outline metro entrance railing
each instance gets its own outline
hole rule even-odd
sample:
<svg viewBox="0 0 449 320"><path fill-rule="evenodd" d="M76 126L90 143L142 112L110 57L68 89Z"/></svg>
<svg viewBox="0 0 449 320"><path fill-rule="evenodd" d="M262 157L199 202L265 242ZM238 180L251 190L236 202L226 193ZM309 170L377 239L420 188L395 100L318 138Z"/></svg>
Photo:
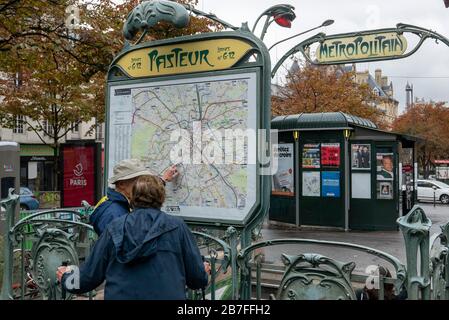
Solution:
<svg viewBox="0 0 449 320"><path fill-rule="evenodd" d="M372 283L378 290L378 300L389 299L385 290L385 285L392 285L397 293L407 291L407 299L422 300L447 300L449 296L449 269L448 248L449 222L441 227L441 232L430 235L431 222L419 206L415 206L407 215L397 220L403 234L407 260L405 265L396 257L376 249L351 243L306 239L277 239L253 242L250 246L240 248L239 231L233 227L216 232L204 229L193 231L205 260L210 262L212 270L208 287L203 291L188 291L187 299L229 300L296 299L356 299L355 290ZM76 210L59 209L36 212L21 219L13 225L9 225L18 201L15 195L0 202L6 209L7 228L4 238L2 299L64 299L56 280L56 268L64 263L79 265L87 255L96 238L91 226L87 222L91 208L87 206ZM342 261L322 255L318 252L300 252L299 247L306 244L338 249L359 251L384 261L383 265L393 266L391 276L379 274L360 274L354 272L358 261ZM264 262L264 250L269 248L278 254L283 264ZM61 215L73 215L71 220L60 219ZM69 295L65 299L76 299ZM25 246L31 243L31 249ZM88 297L93 299L93 292Z"/></svg>

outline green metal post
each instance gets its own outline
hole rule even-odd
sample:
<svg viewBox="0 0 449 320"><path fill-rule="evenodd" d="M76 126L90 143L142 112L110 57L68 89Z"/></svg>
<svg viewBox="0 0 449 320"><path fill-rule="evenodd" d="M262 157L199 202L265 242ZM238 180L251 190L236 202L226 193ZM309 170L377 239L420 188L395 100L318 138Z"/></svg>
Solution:
<svg viewBox="0 0 449 320"><path fill-rule="evenodd" d="M237 260L237 256L238 248L237 250L238 242L238 234L237 230L233 227L229 227L226 232L226 234L229 239L229 243L231 251L231 268L232 274L231 272L232 280L232 299L237 301L238 297L238 275Z"/></svg>
<svg viewBox="0 0 449 320"><path fill-rule="evenodd" d="M241 299L244 300L250 300L251 298L251 269L249 269L249 272L245 273L241 272L240 276L241 278L241 287L242 285L241 294ZM251 244L252 233L253 229L252 229L248 226L242 231L241 240L241 248L246 248L250 246ZM246 261L250 259L250 257L246 257ZM247 262L247 261L243 262L246 266Z"/></svg>
<svg viewBox="0 0 449 320"><path fill-rule="evenodd" d="M379 295L379 300L385 300L384 279L383 275L379 273L379 290L378 297Z"/></svg>
<svg viewBox="0 0 449 320"><path fill-rule="evenodd" d="M445 254L444 265L444 275L445 287L443 299L448 300L449 298L449 254ZM440 226L441 230L441 232L439 236L440 238L440 242L448 251L449 253L449 222L444 225Z"/></svg>
<svg viewBox="0 0 449 320"><path fill-rule="evenodd" d="M415 206L407 215L400 218L397 221L403 234L406 248L407 270L407 287L408 299L412 300L416 300L420 299L425 300L430 300L430 272L429 267L430 263L429 254L429 241L430 243L429 232L432 224L423 211L419 206ZM420 254L420 259L418 262L418 254ZM420 267L420 272L418 272L418 264Z"/></svg>
<svg viewBox="0 0 449 320"><path fill-rule="evenodd" d="M260 253L256 258L256 298L257 300L261 300L262 295L261 288L261 278L262 256Z"/></svg>
<svg viewBox="0 0 449 320"><path fill-rule="evenodd" d="M9 197L5 200L0 202L2 206L6 208L6 217L4 235L4 257L3 280L1 292L0 296L0 300L4 300L13 299L12 286L13 262L13 242L9 232L12 227L14 223L14 217L19 198L19 195L13 195L10 188Z"/></svg>
<svg viewBox="0 0 449 320"><path fill-rule="evenodd" d="M211 268L211 283L210 288L211 296L211 300L215 300L216 298L215 290L216 272L216 257L211 257L211 262L210 260Z"/></svg>
<svg viewBox="0 0 449 320"><path fill-rule="evenodd" d="M22 234L21 237L21 280L21 300L24 300L25 292L25 235Z"/></svg>

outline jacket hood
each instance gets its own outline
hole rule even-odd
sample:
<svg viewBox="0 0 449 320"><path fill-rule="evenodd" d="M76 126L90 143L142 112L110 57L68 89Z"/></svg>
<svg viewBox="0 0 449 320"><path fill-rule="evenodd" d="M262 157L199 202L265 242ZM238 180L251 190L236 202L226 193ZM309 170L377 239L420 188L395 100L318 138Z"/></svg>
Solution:
<svg viewBox="0 0 449 320"><path fill-rule="evenodd" d="M107 196L102 199L97 205L92 213L89 218L90 223L94 226L95 231L100 235L105 228L107 227L107 223L109 223L108 216L115 218L125 214L129 212L129 203L126 197L122 194L114 190L115 189L108 188L107 192Z"/></svg>
<svg viewBox="0 0 449 320"><path fill-rule="evenodd" d="M117 261L123 264L136 263L152 256L157 252L159 237L165 233L178 228L178 224L166 214L156 209L146 208L144 209L138 209L127 215L112 222L109 229L116 252Z"/></svg>

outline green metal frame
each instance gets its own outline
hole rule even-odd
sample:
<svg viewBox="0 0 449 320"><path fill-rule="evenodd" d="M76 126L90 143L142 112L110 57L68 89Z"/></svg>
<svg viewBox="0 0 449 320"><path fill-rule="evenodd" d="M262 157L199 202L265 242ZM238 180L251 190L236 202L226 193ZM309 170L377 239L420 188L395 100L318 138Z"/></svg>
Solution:
<svg viewBox="0 0 449 320"><path fill-rule="evenodd" d="M376 249L354 244L341 242L306 239L274 239L256 243L241 250L238 256L238 263L242 273L245 274L251 274L250 256L256 249L260 249L265 247L292 244L318 244L324 246L329 246L350 249L368 253L384 260L392 265L395 269L396 277L398 281L395 285L397 289L401 288L407 277L406 267L395 257L389 254ZM242 282L241 291L241 299L246 300L250 298L250 290L248 282ZM284 275L284 279L288 277L288 272L294 272L294 269L288 269ZM340 265L339 262L331 262L335 265ZM333 259L326 258L329 262Z"/></svg>
<svg viewBox="0 0 449 320"><path fill-rule="evenodd" d="M29 270L40 294L41 298L53 300L62 298L61 290L56 282L56 268L65 262L79 266L79 257L85 258L89 253L91 247L96 239L92 226L86 223L88 216L87 210L91 209L85 207L79 210L68 210L62 209L34 212L23 218L13 225L10 223L12 214L18 204L18 196L12 195L1 204L6 206L7 212L8 226L5 236L5 260L2 292L0 300L13 299L13 286L14 252L20 252L20 297L23 301L28 294L25 282L26 274L25 265L30 263ZM69 214L76 218L72 221L57 218L60 213ZM31 241L31 249L25 246ZM27 258L27 252L31 251L31 256ZM65 298L70 300L70 294ZM92 299L92 292L88 296Z"/></svg>
<svg viewBox="0 0 449 320"><path fill-rule="evenodd" d="M267 49L264 43L245 28L234 31L222 32L180 37L172 39L153 41L132 46L126 46L114 59L109 69L108 76L108 82L106 98L107 112L107 119L108 119L110 114L109 101L109 94L111 86L121 84L149 83L149 81L162 81L182 79L193 79L198 77L234 74L249 72L256 72L258 76L258 129L267 129L266 136L266 141L270 141L271 97L270 57ZM164 45L181 44L198 41L214 40L212 39L239 39L251 45L252 49L245 57L230 69L221 71L195 73L191 74L157 77L138 79L131 79L122 75L117 75L117 71L122 71L120 67L116 64L119 59L130 52L144 48L150 48ZM257 165L257 174L259 181L257 194L258 198L255 206L245 221L211 221L211 219L185 220L192 225L206 225L215 228L220 228L224 229L230 226L234 226L242 235L242 242L246 244L251 243L251 239L252 231L260 225L265 217L268 213L270 194L271 189L269 176L259 175L261 167ZM106 119L105 176L107 176L108 170L109 128L108 120ZM255 61L249 61L253 56L257 57ZM130 27L125 25L125 34ZM257 145L261 145L260 140Z"/></svg>

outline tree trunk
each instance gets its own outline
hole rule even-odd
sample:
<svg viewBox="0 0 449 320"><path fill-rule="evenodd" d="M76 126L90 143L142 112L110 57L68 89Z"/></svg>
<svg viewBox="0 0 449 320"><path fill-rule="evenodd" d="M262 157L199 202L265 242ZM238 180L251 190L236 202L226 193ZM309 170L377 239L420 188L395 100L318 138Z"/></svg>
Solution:
<svg viewBox="0 0 449 320"><path fill-rule="evenodd" d="M59 186L59 162L58 147L58 143L56 139L55 139L53 147L54 160L53 173L53 182L54 190L52 191L60 191Z"/></svg>

